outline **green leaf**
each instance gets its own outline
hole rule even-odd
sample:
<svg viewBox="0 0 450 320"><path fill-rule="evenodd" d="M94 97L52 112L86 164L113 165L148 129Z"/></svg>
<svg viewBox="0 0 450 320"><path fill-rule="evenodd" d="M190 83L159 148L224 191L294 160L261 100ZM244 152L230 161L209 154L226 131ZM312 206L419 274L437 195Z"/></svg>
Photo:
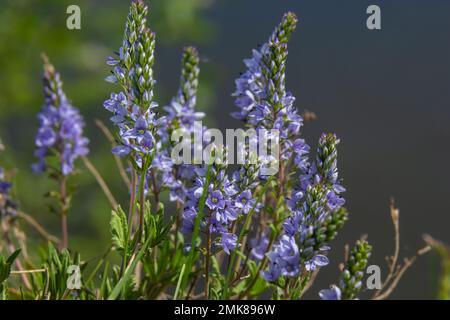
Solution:
<svg viewBox="0 0 450 320"><path fill-rule="evenodd" d="M113 209L112 213L110 225L111 225L112 241L115 248L121 251L125 252L125 248L127 247L128 229L127 219L125 214L120 205L116 212Z"/></svg>
<svg viewBox="0 0 450 320"><path fill-rule="evenodd" d="M6 261L6 263L10 264L11 265L12 265L16 258L17 258L21 251L21 249L19 249L17 250L10 255Z"/></svg>
<svg viewBox="0 0 450 320"><path fill-rule="evenodd" d="M177 284L175 292L173 299L173 300L177 300L178 298L180 286L182 281L185 269L185 264L183 264L181 269L179 278Z"/></svg>
<svg viewBox="0 0 450 320"><path fill-rule="evenodd" d="M11 271L11 267L15 260L18 256L19 255L21 250L20 249L13 252L5 261L5 259L1 254L0 257L0 284L1 284L6 280L7 280L9 276Z"/></svg>
<svg viewBox="0 0 450 320"><path fill-rule="evenodd" d="M267 289L267 283L265 279L261 277L258 277L258 279L252 288L250 292L250 295L253 296L257 296L263 292Z"/></svg>
<svg viewBox="0 0 450 320"><path fill-rule="evenodd" d="M108 297L108 300L115 300L126 287L129 280L131 276L132 276L137 264L142 258L143 256L146 252L149 246L151 239L152 238L148 238L141 248L132 262L127 268L123 276L118 282Z"/></svg>

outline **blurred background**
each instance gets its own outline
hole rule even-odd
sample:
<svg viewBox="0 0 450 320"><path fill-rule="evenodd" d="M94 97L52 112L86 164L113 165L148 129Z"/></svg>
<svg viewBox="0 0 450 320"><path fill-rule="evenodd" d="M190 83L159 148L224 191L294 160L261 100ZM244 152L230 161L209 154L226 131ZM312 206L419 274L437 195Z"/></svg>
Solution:
<svg viewBox="0 0 450 320"><path fill-rule="evenodd" d="M287 69L287 86L297 98L296 105L302 113L305 109L315 112L319 118L303 128L303 135L314 149L321 131L336 132L341 139L339 165L347 192L347 205L351 213L350 220L332 246L331 263L321 275L307 298L317 298L317 291L336 281L345 243L352 243L365 233L374 247L372 263L379 264L386 274L384 256L392 253L394 241L389 211L389 199L394 196L400 209L402 255L409 256L424 245L421 236L425 233L450 244L450 170L446 167L450 162L450 41L450 2L439 0L360 1L304 0L151 0L149 24L157 34L156 73L158 103L166 105L178 86L180 53L184 45L198 46L202 58L199 109L208 113L207 125L222 129L239 127L240 123L229 116L234 109L233 100L234 80L244 68L242 59L250 56L251 49L266 40L284 12L290 10L298 13L300 24L291 41ZM58 218L46 210L47 200L42 196L54 186L43 176L35 176L31 171L37 122L36 115L42 105L40 53L45 51L62 75L65 91L75 106L79 107L87 123L86 134L90 139L90 157L122 204L126 204L127 193L117 172L109 144L93 121L98 118L108 124L108 114L102 107L103 101L117 88L103 81L109 70L104 59L120 46L129 2L122 0L0 0L0 136L6 148L0 155L0 166L16 170L13 189L22 209L43 223L50 230L59 235ZM69 220L71 246L88 259L104 251L109 242L110 207L101 190L80 161L81 170ZM434 299L437 295L439 260L433 253L421 258L409 271L391 297L399 299ZM382 12L382 30L372 32L366 28L366 8L372 4L380 5ZM81 30L67 30L66 25L66 7L72 3L81 7Z"/></svg>

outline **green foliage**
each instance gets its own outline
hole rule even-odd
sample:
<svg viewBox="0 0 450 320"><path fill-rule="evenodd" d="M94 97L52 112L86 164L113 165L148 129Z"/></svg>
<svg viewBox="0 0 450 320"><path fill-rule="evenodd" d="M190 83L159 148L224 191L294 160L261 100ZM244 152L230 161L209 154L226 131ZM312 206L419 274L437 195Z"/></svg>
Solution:
<svg viewBox="0 0 450 320"><path fill-rule="evenodd" d="M169 232L174 222L174 216L170 216L168 223L164 223L164 204L160 203L156 214L152 214L151 209L150 202L146 202L144 214L144 227L145 239L151 238L150 247L155 247L161 243L162 241L166 239Z"/></svg>
<svg viewBox="0 0 450 320"><path fill-rule="evenodd" d="M41 295L43 299L47 299L58 300L67 298L71 291L67 286L68 281L70 274L68 273L69 267L73 265L79 266L82 271L80 256L77 254L72 258L68 250L57 251L53 244L49 243L48 246L48 253L44 268L47 271L41 275L42 279L40 289L42 290Z"/></svg>
<svg viewBox="0 0 450 320"><path fill-rule="evenodd" d="M133 273L138 263L143 257L145 253L146 253L151 241L151 238L148 238L134 258L132 258L131 262L125 270L123 277L120 277L117 283L108 296L108 300L114 300L118 298L121 293L125 299L130 297L130 294L134 288L134 285L129 283L129 282L133 275Z"/></svg>
<svg viewBox="0 0 450 320"><path fill-rule="evenodd" d="M94 119L106 119L101 104L104 97L108 96L110 86L102 80L107 73L105 58L120 41L123 34L123 25L130 1L110 0L106 7L102 1L82 0L48 0L42 1L4 0L0 12L0 31L2 42L0 46L0 60L4 61L0 75L0 134L3 143L8 149L8 154L2 154L2 163L7 155L10 166L14 166L20 174L14 176L14 184L20 192L20 201L31 215L53 230L57 230L53 215L43 210L43 201L40 195L53 186L53 182L37 177L31 172L30 165L34 160L33 151L33 138L37 125L36 114L43 102L40 81L41 66L40 57L42 52L46 52L60 69L68 96L73 97L74 103L82 112L86 120L86 128L92 144L90 160L97 165L101 164L100 175L107 177L106 181L119 202L125 201L127 194L110 155L111 147L94 123ZM145 2L150 3L151 21L160 41L166 41L163 50L168 47L175 52L188 42L205 43L210 41L214 28L212 21L208 22L203 13L215 0L153 0ZM81 239L75 243L77 250L88 256L94 256L109 243L109 230L103 226L110 220L110 209L102 194L98 190L94 180L86 170L77 175L77 184L81 186L74 195L70 219L71 236ZM67 7L73 3L81 7L81 30L70 31L66 29ZM214 96L211 89L213 85L211 76L205 74L203 81L209 81L202 88L202 96L199 102L202 108L209 107ZM159 81L155 93L163 106L172 95L170 81ZM167 60L158 47L156 57L164 64ZM58 212L54 205L50 211Z"/></svg>
<svg viewBox="0 0 450 320"><path fill-rule="evenodd" d="M450 300L450 248L445 244L439 241L434 239L428 235L424 236L426 242L430 245L434 252L439 256L441 263L441 267L439 279L438 299L443 300Z"/></svg>
<svg viewBox="0 0 450 320"><path fill-rule="evenodd" d="M11 271L11 267L15 260L18 256L19 255L21 250L17 250L11 254L6 260L3 255L0 255L0 283L2 283L7 280L9 276Z"/></svg>
<svg viewBox="0 0 450 320"><path fill-rule="evenodd" d="M129 231L128 227L127 218L123 210L119 207L116 211L112 211L110 226L111 226L112 242L114 247L119 251L123 252L124 254L128 244Z"/></svg>
<svg viewBox="0 0 450 320"><path fill-rule="evenodd" d="M11 268L14 262L20 253L21 250L16 250L16 251L12 253L9 257L5 259L3 255L0 254L0 299L3 300L7 299L7 295L5 282L9 277L11 272Z"/></svg>

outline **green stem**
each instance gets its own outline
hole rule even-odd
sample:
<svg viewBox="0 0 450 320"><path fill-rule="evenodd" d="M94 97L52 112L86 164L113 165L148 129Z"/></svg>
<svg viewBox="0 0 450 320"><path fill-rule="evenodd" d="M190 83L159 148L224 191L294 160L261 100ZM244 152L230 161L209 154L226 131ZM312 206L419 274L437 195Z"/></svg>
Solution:
<svg viewBox="0 0 450 320"><path fill-rule="evenodd" d="M188 257L187 266L186 270L187 270L186 274L184 275L181 287L181 293L183 293L187 285L189 277L192 271L194 264L194 258L196 249L195 247L198 236L199 238L200 226L201 221L203 218L203 214L205 206L208 189L211 177L211 172L212 164L209 164L207 170L206 175L206 179L203 190L202 195L199 202L199 209L195 221L194 228L191 241L191 249Z"/></svg>
<svg viewBox="0 0 450 320"><path fill-rule="evenodd" d="M242 228L238 237L237 243L241 243L244 236L247 232L251 223L252 217L257 205L261 200L271 182L273 178L271 176L265 184L257 200L251 210L247 215L243 228ZM223 291L222 299L228 299L229 296L228 289L232 276L233 271L234 269L234 265L236 257L236 253L237 247L232 251L231 255L227 273L226 284ZM241 248L242 252L245 248Z"/></svg>
<svg viewBox="0 0 450 320"><path fill-rule="evenodd" d="M211 233L209 229L209 223L207 226L207 241L206 246L207 252L206 250L205 265L205 299L208 300L209 298L209 286L210 282L209 275L209 269L211 250Z"/></svg>
<svg viewBox="0 0 450 320"><path fill-rule="evenodd" d="M139 220L138 235L138 239L137 243L139 243L143 238L144 226L144 222L145 202L145 188L144 188L146 176L145 171L144 169L142 173L141 172L139 191Z"/></svg>
<svg viewBox="0 0 450 320"><path fill-rule="evenodd" d="M247 295L249 295L248 294L256 283L259 277L260 271L264 268L266 264L268 259L267 256L265 256L259 266L254 277L249 285L245 291L239 295L239 299L241 299ZM271 235L269 243L267 250L267 252L270 251L272 246L275 239L275 233L274 231Z"/></svg>
<svg viewBox="0 0 450 320"><path fill-rule="evenodd" d="M67 215L68 211L67 198L67 194L66 177L63 175L61 175L60 180L60 193L61 211L60 216L61 214L61 237L60 250L67 249L68 245L68 236Z"/></svg>

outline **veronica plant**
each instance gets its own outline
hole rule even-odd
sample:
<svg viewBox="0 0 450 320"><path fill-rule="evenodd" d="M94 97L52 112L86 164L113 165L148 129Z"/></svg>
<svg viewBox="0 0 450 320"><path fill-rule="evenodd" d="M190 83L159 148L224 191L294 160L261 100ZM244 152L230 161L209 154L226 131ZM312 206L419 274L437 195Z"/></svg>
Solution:
<svg viewBox="0 0 450 320"><path fill-rule="evenodd" d="M33 165L33 170L37 173L46 172L53 179L59 183L59 191L51 192L49 195L57 199L59 206L59 212L61 219L62 238L61 243L61 248L67 248L68 244L67 216L70 205L70 190L68 190L67 181L68 177L74 174L75 170L74 162L77 158L88 154L88 139L83 136L84 121L78 110L71 105L62 88L62 82L58 73L45 55L43 55L44 63L43 88L45 101L41 111L38 115L39 127L35 140L36 149L35 154L39 161Z"/></svg>
<svg viewBox="0 0 450 320"><path fill-rule="evenodd" d="M35 142L38 161L32 168L37 172L45 172L60 183L60 191L50 193L59 200L62 223L62 239L53 236L29 216L18 210L10 194L11 182L0 170L0 215L8 255L0 255L0 293L3 298L10 294L16 298L59 299L247 299L255 298L300 299L310 288L319 271L329 263L330 244L348 219L342 183L338 168L338 148L340 141L334 133L324 133L319 138L315 154L310 154L311 146L300 136L303 119L295 105L295 97L287 88L286 80L288 44L297 26L297 16L293 13L285 14L266 42L252 52L251 58L244 60L246 69L236 81L234 117L241 120L246 129L258 133L241 146L246 162L237 166L230 166L230 150L215 144L198 123L205 115L197 110L197 93L200 81L200 58L196 48L186 47L182 54L179 87L173 98L166 104L158 103L155 95L156 83L153 70L155 59L156 37L147 24L148 8L143 0L132 0L126 21L122 44L114 56L106 59L112 71L106 80L116 85L116 89L102 105L111 115L114 145L112 152L127 186L129 197L126 213L116 201L101 176L86 159L88 139L83 136L83 119L64 94L60 77L48 60L44 60L44 85L45 103L38 117L40 124ZM112 240L106 251L91 268L86 266L93 260L83 261L77 253L67 249L67 214L71 198L66 183L76 172L76 161L81 156L110 200L112 207L110 226ZM337 285L320 292L320 298L329 300L356 299L363 287L362 280L372 248L364 241L359 241L351 251ZM18 217L29 223L49 242L61 244L59 250L47 243L40 262L32 262L25 249L20 256L16 246L26 249L26 240L20 237L20 224L10 225L3 222L5 216ZM180 143L189 143L188 152L194 153L208 144L209 157L203 163L180 163L172 157ZM398 245L384 289L373 296L378 299L387 297L401 276L397 271ZM14 274L20 274L25 291L6 289L14 266ZM250 142L277 150L280 156L255 153ZM65 269L78 267L83 279L81 284L72 283ZM393 220L398 236L398 211L391 207ZM118 265L111 256L114 252L122 259ZM267 167L276 168L275 172L268 174ZM171 202L164 208L165 198ZM108 134L106 126L102 125L102 130ZM265 145L270 136L271 144Z"/></svg>

